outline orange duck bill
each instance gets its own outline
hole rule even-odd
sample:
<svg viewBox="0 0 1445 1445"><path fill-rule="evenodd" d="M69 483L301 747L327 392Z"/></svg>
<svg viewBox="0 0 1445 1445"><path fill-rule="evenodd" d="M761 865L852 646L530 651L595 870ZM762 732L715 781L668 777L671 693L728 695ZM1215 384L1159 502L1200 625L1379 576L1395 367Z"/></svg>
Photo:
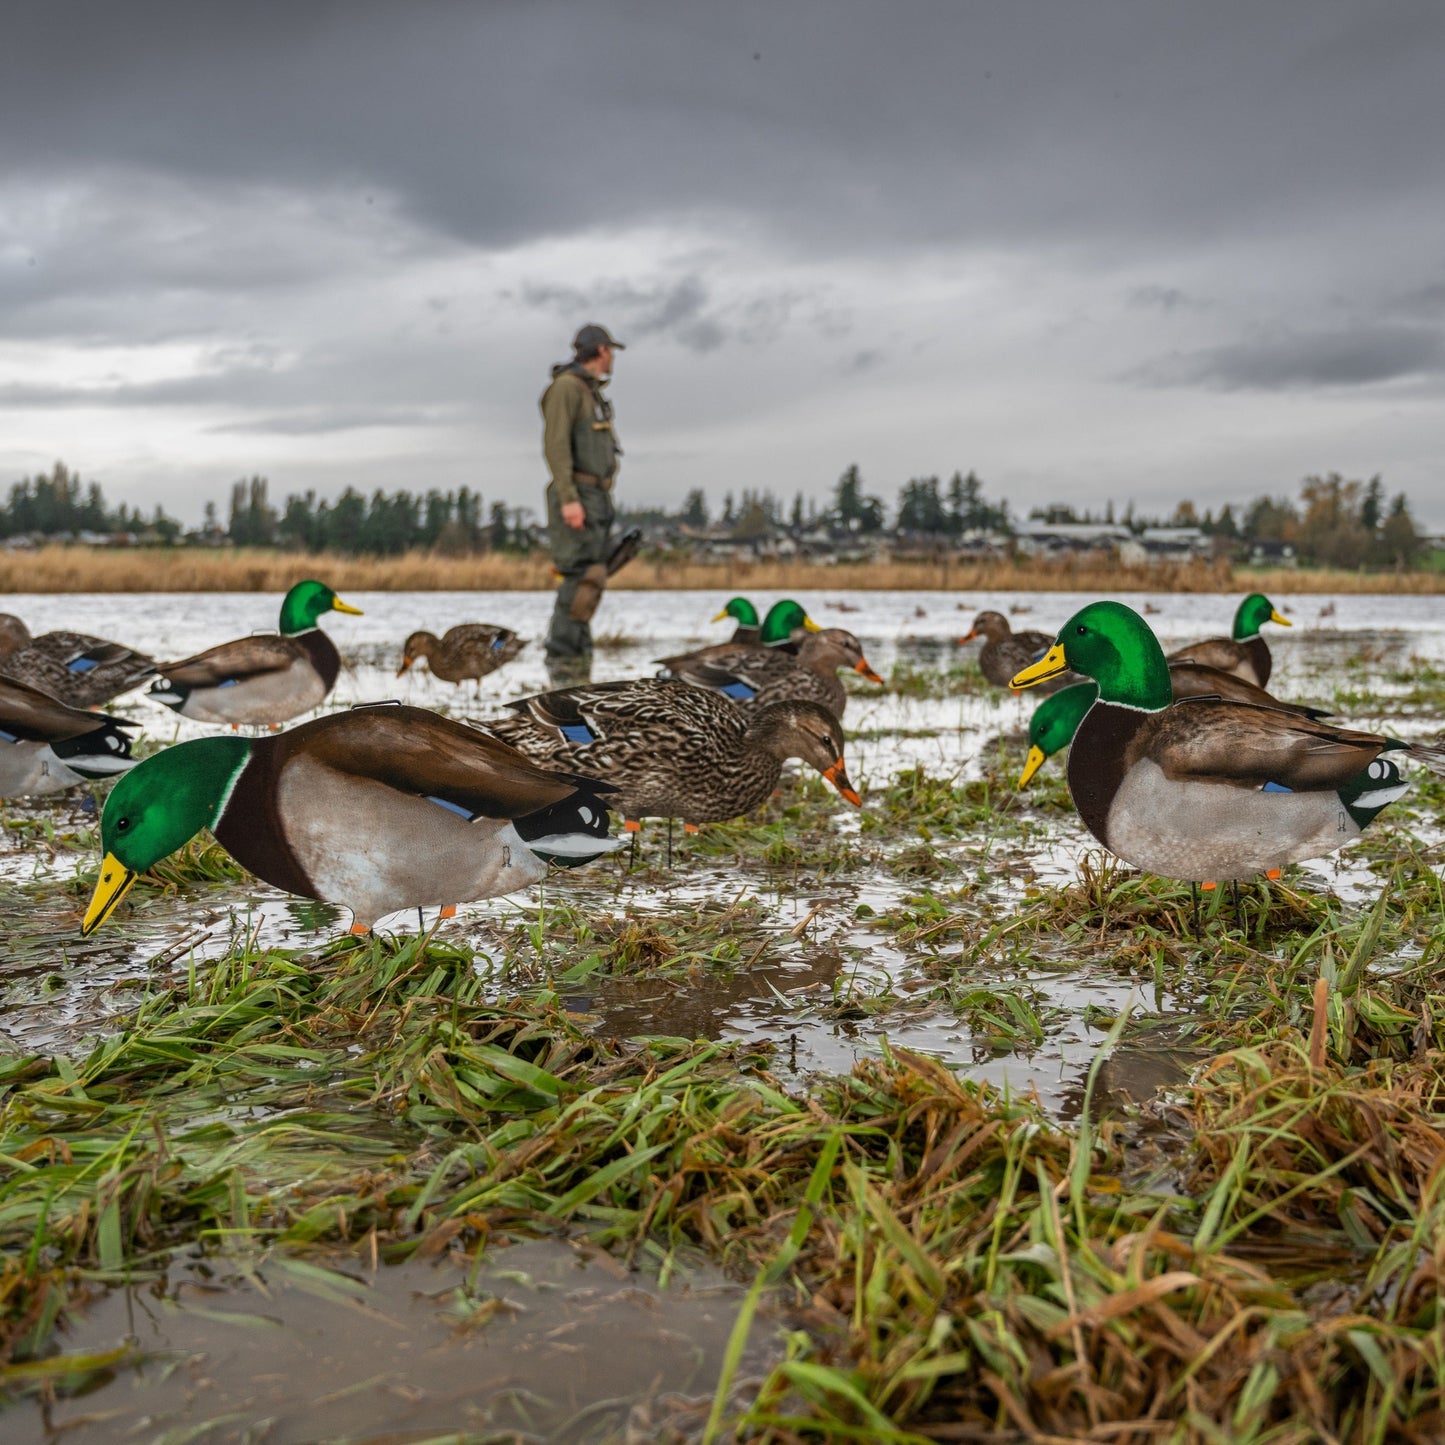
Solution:
<svg viewBox="0 0 1445 1445"><path fill-rule="evenodd" d="M833 785L844 799L855 806L861 806L861 797L853 787L847 775L844 761L840 758L828 768L822 772L822 776Z"/></svg>
<svg viewBox="0 0 1445 1445"><path fill-rule="evenodd" d="M863 657L854 666L854 670L869 680L880 685L885 685L885 680L872 669Z"/></svg>

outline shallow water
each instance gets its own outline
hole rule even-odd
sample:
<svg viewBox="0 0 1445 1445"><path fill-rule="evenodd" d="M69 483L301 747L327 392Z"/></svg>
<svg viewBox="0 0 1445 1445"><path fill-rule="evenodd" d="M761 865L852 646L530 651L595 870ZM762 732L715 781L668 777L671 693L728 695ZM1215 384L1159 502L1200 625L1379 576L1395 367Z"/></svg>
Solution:
<svg viewBox="0 0 1445 1445"><path fill-rule="evenodd" d="M563 1240L542 1238L489 1249L476 1265L447 1260L372 1267L350 1255L319 1263L280 1257L248 1262L186 1251L156 1283L111 1292L94 1304L63 1338L66 1354L118 1352L118 1362L92 1379L86 1392L11 1409L2 1417L6 1445L46 1445L60 1437L77 1445L195 1441L305 1445L320 1440L390 1442L469 1438L572 1442L662 1439L670 1428L695 1434L706 1416L743 1290L706 1266L680 1271L667 1289L602 1252ZM755 1378L775 1354L766 1310L755 1327L737 1379Z"/></svg>
<svg viewBox="0 0 1445 1445"><path fill-rule="evenodd" d="M909 1001L938 959L932 948L906 948L857 913L863 904L877 915L972 876L987 877L996 900L1070 879L1092 844L1072 816L1031 817L1028 797L1011 804L1031 824L1021 837L926 841L944 866L940 876L909 879L863 859L831 876L699 856L679 833L668 869L662 825L650 824L643 840L645 867L629 872L622 857L549 879L545 896L599 916L676 917L739 895L757 899L732 965L692 969L683 976L602 977L562 992L604 1032L736 1038L773 1044L783 1076L842 1070L888 1041L938 1054L971 1075L1014 1090L1030 1089L1065 1111L1112 1019L1123 1006L1161 1022L1188 1014L1190 999L1139 988L1127 970L1087 960L1041 959L1034 968L977 966L978 987L1025 996L1048 1027L1025 1041L976 1030L954 1009ZM333 936L346 922L341 911L285 897L264 886L215 885L171 896L145 893L89 941L76 932L95 858L93 804L76 792L62 799L4 805L12 824L0 844L0 908L18 923L0 946L0 1046L18 1050L79 1049L132 1005L139 991L231 950L242 940L304 948ZM1305 699L1329 697L1343 672L1373 700L1355 720L1415 737L1435 732L1443 720L1394 706L1416 661L1445 665L1445 607L1431 597L1362 596L1333 599L1334 615L1320 619L1326 598L1287 598L1297 630L1271 629L1278 692ZM479 687L456 688L416 673L394 677L406 633L467 620L504 621L536 639L545 629L551 594L349 594L366 615L325 619L347 662L330 706L391 697L475 717L546 686L538 643ZM847 707L849 772L862 787L879 789L906 767L966 782L991 772L999 735L1019 737L1035 702L982 688L942 697L859 691ZM866 593L847 598L824 590L798 595L818 621L856 631L876 670L967 668L974 651L955 645L979 609L1009 610L1019 625L1050 631L1089 597L1062 593L1025 601L1000 594ZM251 594L7 598L35 630L61 626L107 634L159 656L183 655L252 628L274 627L275 598ZM708 625L727 593L610 593L596 624L598 680L649 673L651 659L725 636L731 624ZM468 941L496 963L498 992L565 973L569 959L545 949L527 980L509 978L501 966L510 929L537 918L537 893L467 905L440 933ZM1166 645L1229 627L1235 597L1162 594L1128 599L1145 610ZM1369 897L1375 876L1348 852L1301 870L1307 886L1330 889L1349 902ZM119 708L158 742L207 732L134 693ZM829 796L839 846L857 841L857 815ZM384 921L387 931L411 931L418 921L408 914Z"/></svg>

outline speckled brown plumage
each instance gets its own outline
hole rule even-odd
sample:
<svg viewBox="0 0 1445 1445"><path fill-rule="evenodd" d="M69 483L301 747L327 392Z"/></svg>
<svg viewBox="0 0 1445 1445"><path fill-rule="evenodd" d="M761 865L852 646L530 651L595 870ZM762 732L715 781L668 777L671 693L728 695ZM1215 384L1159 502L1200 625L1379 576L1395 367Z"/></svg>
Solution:
<svg viewBox="0 0 1445 1445"><path fill-rule="evenodd" d="M982 636L984 643L979 655L979 668L985 679L996 686L1009 689L1011 679L1045 653L1054 643L1054 636L1034 631L1013 632L1006 617L995 611L984 611L977 615L968 634L959 640L962 645ZM1042 696L1084 680L1070 671L1031 690Z"/></svg>
<svg viewBox="0 0 1445 1445"><path fill-rule="evenodd" d="M664 671L659 674L722 693L741 706L754 710L785 699L815 701L841 719L846 707L847 692L837 672L844 667L881 684L883 680L868 666L858 639L845 629L832 628L803 634L796 655L758 644L722 644L703 650L658 660Z"/></svg>
<svg viewBox="0 0 1445 1445"><path fill-rule="evenodd" d="M24 622L8 613L0 616L0 675L31 686L73 707L96 707L142 684L157 671L152 659L122 644L84 634L56 630L31 639Z"/></svg>
<svg viewBox="0 0 1445 1445"><path fill-rule="evenodd" d="M843 736L837 718L815 702L775 702L749 714L712 690L669 679L639 679L564 689L511 703L509 714L478 724L540 764L603 780L617 789L607 802L627 818L674 817L693 824L731 819L757 808L776 787L783 761L796 756L822 772L850 801L857 801L842 765Z"/></svg>
<svg viewBox="0 0 1445 1445"><path fill-rule="evenodd" d="M481 623L463 623L452 627L440 638L426 630L414 631L405 642L398 677L422 659L426 659L431 672L440 679L454 683L481 679L514 658L525 644L512 629L497 625Z"/></svg>

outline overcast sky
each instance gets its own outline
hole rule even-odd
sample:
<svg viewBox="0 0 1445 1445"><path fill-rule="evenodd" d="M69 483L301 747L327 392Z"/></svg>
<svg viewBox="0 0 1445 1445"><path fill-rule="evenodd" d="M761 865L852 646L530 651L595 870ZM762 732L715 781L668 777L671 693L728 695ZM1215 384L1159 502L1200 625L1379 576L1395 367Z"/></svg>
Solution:
<svg viewBox="0 0 1445 1445"><path fill-rule="evenodd" d="M1445 5L1376 0L921 3L716 3L313 3L10 1L0 53L0 486L62 460L122 499L193 520L240 475L266 474L273 492L471 485L490 500L536 505L543 482L537 397L579 323L599 320L628 344L614 379L626 501L676 504L690 487L825 495L850 461L889 504L908 477L972 468L1019 512L1052 501L1158 510L1293 492L1307 473L1380 474L1435 529L1445 521Z"/></svg>

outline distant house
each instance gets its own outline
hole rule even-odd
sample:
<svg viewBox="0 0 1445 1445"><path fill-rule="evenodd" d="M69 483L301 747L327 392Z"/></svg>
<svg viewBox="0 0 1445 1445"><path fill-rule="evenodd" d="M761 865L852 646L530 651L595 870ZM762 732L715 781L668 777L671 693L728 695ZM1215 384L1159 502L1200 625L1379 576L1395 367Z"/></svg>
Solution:
<svg viewBox="0 0 1445 1445"><path fill-rule="evenodd" d="M1208 557L1212 551L1212 538L1198 527L1145 527L1134 540L1147 559L1168 560L1185 560Z"/></svg>
<svg viewBox="0 0 1445 1445"><path fill-rule="evenodd" d="M1255 565L1280 565L1290 567L1297 566L1297 551L1294 544L1275 540L1257 540L1249 543L1249 562Z"/></svg>
<svg viewBox="0 0 1445 1445"><path fill-rule="evenodd" d="M1017 549L1026 556L1047 558L1082 553L1115 553L1134 540L1130 530L1123 525L1067 522L1055 523L1032 520L1018 524L1016 531Z"/></svg>

